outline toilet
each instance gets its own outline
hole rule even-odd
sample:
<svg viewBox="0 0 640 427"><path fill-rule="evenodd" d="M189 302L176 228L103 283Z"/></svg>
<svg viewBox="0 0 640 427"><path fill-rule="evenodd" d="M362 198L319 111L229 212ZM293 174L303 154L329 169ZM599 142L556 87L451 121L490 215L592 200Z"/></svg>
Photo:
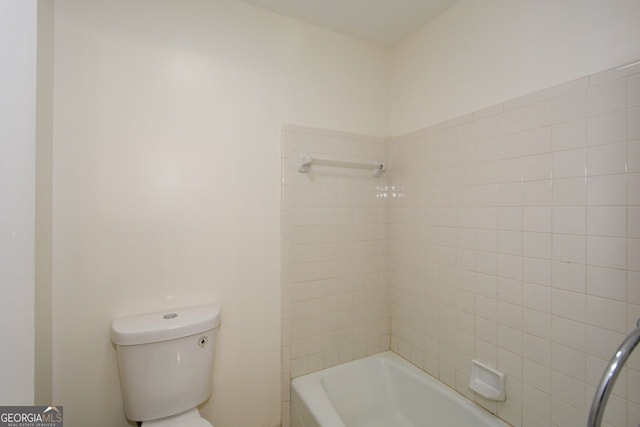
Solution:
<svg viewBox="0 0 640 427"><path fill-rule="evenodd" d="M220 321L220 307L216 305L201 306L116 319L112 322L111 337L116 347L121 388L125 413L128 419L139 422L145 427L213 427L210 423L201 416L197 407L209 398L211 391L216 334Z"/></svg>

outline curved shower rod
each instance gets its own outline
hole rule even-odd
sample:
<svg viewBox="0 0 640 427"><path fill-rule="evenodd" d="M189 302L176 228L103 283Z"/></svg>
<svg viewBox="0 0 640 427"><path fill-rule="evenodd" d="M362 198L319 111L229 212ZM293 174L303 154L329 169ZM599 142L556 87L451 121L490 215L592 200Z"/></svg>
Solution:
<svg viewBox="0 0 640 427"><path fill-rule="evenodd" d="M640 319L637 320L636 327L625 339L617 350L613 357L606 368L595 394L590 410L588 420L587 427L600 427L606 405L617 378L625 363L637 345L640 341Z"/></svg>

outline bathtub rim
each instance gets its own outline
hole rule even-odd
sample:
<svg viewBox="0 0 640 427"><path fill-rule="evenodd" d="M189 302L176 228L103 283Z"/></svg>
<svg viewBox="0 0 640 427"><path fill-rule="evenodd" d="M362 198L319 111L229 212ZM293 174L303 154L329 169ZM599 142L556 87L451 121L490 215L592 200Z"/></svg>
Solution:
<svg viewBox="0 0 640 427"><path fill-rule="evenodd" d="M446 396L455 399L459 404L475 413L480 417L490 421L498 427L511 427L508 423L497 416L444 383L427 372L422 370L394 352L389 350L361 358L298 377L291 380L292 403L294 393L304 402L307 409L316 422L321 426L326 425L338 427L345 427L344 423L331 402L322 384L322 378L327 375L345 369L353 365L370 359L382 364L387 363L394 365L402 371L442 393ZM305 403L313 400L313 407Z"/></svg>

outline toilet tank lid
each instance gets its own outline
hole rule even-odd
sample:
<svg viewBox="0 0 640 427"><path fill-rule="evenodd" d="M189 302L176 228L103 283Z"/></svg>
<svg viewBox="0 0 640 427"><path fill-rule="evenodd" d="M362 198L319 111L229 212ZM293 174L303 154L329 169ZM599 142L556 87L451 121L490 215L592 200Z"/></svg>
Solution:
<svg viewBox="0 0 640 427"><path fill-rule="evenodd" d="M118 345L138 345L175 339L200 333L216 328L220 322L220 305L206 305L201 306L146 314L114 319L112 323L111 336L114 343Z"/></svg>

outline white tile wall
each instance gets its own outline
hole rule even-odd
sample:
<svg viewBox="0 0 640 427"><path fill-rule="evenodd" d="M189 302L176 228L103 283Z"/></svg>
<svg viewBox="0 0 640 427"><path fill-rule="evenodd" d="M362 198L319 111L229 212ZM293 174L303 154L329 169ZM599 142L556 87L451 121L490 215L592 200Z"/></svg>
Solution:
<svg viewBox="0 0 640 427"><path fill-rule="evenodd" d="M593 393L607 361L640 315L640 111L640 66L613 72L609 71L520 98L471 115L391 140L390 153L394 188L408 197L390 200L391 348L515 426L584 426ZM618 381L605 416L606 425L636 427L640 421L640 356L634 356ZM466 388L471 358L478 358L507 372L507 402L494 404L475 396ZM457 141L449 136L464 135L464 142Z"/></svg>
<svg viewBox="0 0 640 427"><path fill-rule="evenodd" d="M356 161L388 160L389 140L297 126L284 126L282 140L283 185L282 190L282 399L283 426L289 425L290 379L298 376L389 349L390 345L390 311L387 268L389 224L389 199L397 197L388 177L373 178L371 171L314 165L309 173L299 173L297 169L298 152L307 152L325 159Z"/></svg>
<svg viewBox="0 0 640 427"><path fill-rule="evenodd" d="M579 79L422 130L389 140L296 126L283 126L282 246L283 348L283 427L289 426L289 382L291 378L389 348L515 426L584 426L593 394L609 358L640 315L640 69L638 65ZM635 427L640 423L640 355L635 354L619 378L604 417L606 426ZM495 403L474 395L467 387L472 357L507 372L507 401ZM367 172L324 167L303 175L297 172L297 152L306 151L334 160L389 160L389 176L374 178Z"/></svg>

